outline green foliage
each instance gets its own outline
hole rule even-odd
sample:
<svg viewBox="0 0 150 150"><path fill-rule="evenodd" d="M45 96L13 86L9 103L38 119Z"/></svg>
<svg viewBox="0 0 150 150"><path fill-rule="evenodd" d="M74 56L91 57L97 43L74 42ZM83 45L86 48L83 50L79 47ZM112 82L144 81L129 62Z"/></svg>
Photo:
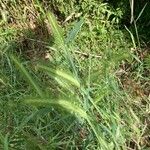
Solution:
<svg viewBox="0 0 150 150"><path fill-rule="evenodd" d="M59 29L58 24L57 25L56 20L53 14L49 12L47 15L49 23L50 26L54 36L56 44L59 44L60 47L64 48L64 41L63 36L61 32L61 29Z"/></svg>
<svg viewBox="0 0 150 150"><path fill-rule="evenodd" d="M134 27L128 25L124 28L123 20L130 21L130 5L123 0L116 2L117 1L81 0L78 1L74 0L26 1L15 0L11 1L0 1L2 16L0 32L1 51L0 49L0 113L0 149L39 149L43 150L52 149L93 149L108 150L145 149L149 147L148 138L149 129L148 127L149 105L149 98L147 92L149 89L149 57L148 50L138 48L137 38L141 41L139 25L143 18L148 16L144 15L147 11L148 3L140 9L136 10L137 14L135 14L136 23ZM143 25L141 30L145 29ZM52 10L52 14L49 10Z"/></svg>
<svg viewBox="0 0 150 150"><path fill-rule="evenodd" d="M48 75L52 76L50 77L55 77L57 81L57 77L58 79L59 77L68 81L70 81L68 82L75 86L79 88L80 86L80 84L77 79L76 79L71 75L67 74L67 73L56 68L57 69L53 69L46 66L40 65L38 65L38 69L40 70L40 69L47 73L48 73Z"/></svg>
<svg viewBox="0 0 150 150"><path fill-rule="evenodd" d="M21 63L16 59L18 58L16 58L13 56L11 57L14 62L18 68L23 74L25 77L25 79L26 77L29 82L29 84L33 86L33 89L34 87L40 97L43 97L43 94L41 90L37 84L34 80L32 76L31 78L31 76Z"/></svg>
<svg viewBox="0 0 150 150"><path fill-rule="evenodd" d="M65 39L66 44L68 44L75 41L75 39L81 28L84 22L84 21L82 18L79 22L75 23L74 27L68 34L66 40Z"/></svg>

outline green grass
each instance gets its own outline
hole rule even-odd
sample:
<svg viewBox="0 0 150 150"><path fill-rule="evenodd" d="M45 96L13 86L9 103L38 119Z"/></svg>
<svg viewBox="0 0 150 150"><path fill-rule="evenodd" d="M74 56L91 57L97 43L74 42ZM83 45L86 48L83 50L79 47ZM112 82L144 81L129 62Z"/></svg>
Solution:
<svg viewBox="0 0 150 150"><path fill-rule="evenodd" d="M126 10L121 7L118 2L118 9L113 9L116 7L111 4L94 0L90 1L86 0L77 2L75 0L71 1L60 0L42 3L39 1L15 1L0 1L1 8L0 35L1 48L0 53L0 149L8 150L10 149L25 150L42 150L57 149L76 150L80 149L91 150L128 150L132 149L147 150L150 148L149 141L149 124L150 102L149 92L150 90L150 80L149 76L150 70L149 48L143 45L139 30L139 24L133 27L124 26L122 22ZM138 19L139 23L144 11L139 10L140 17ZM146 23L144 22L142 29Z"/></svg>

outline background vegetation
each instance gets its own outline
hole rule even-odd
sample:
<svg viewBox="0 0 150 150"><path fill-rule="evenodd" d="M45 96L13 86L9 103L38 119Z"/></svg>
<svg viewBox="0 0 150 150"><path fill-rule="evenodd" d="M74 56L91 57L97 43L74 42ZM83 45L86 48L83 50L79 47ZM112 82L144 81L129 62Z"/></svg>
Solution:
<svg viewBox="0 0 150 150"><path fill-rule="evenodd" d="M150 51L149 45L150 39L150 1L136 1L134 4L134 14L131 14L132 7L128 1L122 0L117 2L114 0L103 1L97 0L53 0L49 1L35 0L0 0L0 7L1 12L0 29L0 100L0 149L8 150L10 149L25 150L44 150L48 149L89 150L148 150L150 147L150 120L149 116L150 110ZM132 15L135 18L130 22Z"/></svg>

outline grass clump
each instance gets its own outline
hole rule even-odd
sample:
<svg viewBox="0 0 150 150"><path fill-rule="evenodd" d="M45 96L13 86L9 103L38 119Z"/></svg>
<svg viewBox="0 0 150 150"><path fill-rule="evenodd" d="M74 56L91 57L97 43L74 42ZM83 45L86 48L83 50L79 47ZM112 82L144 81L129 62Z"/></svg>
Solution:
<svg viewBox="0 0 150 150"><path fill-rule="evenodd" d="M149 70L149 54L147 48L143 49L137 46L137 42L131 27L126 26L122 31L123 26L122 21L124 14L122 7L114 10L112 4L100 1L60 1L60 0L48 2L32 1L19 1L1 2L2 17L0 33L3 37L0 38L1 42L0 61L0 108L0 123L0 149L42 149L97 149L104 150L149 149L149 143L149 78L148 74ZM53 10L50 13L49 9Z"/></svg>

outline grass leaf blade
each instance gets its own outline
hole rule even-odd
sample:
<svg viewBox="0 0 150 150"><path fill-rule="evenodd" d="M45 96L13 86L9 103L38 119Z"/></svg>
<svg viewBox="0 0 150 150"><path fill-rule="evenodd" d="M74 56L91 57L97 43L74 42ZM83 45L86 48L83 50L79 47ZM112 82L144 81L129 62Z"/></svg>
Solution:
<svg viewBox="0 0 150 150"><path fill-rule="evenodd" d="M50 24L52 31L53 34L55 39L55 42L57 45L64 46L64 41L63 36L61 32L62 32L60 27L59 27L54 15L50 12L48 12L47 15L48 21Z"/></svg>
<svg viewBox="0 0 150 150"><path fill-rule="evenodd" d="M28 81L40 96L41 97L43 97L43 94L40 88L29 73L25 68L19 61L20 60L16 60L18 59L14 56L11 56L11 58L15 64L19 69L22 73L24 76L25 74L25 76Z"/></svg>
<svg viewBox="0 0 150 150"><path fill-rule="evenodd" d="M75 23L74 28L69 32L67 37L66 40L66 44L70 43L68 42L73 42L73 41L76 37L80 30L84 22L83 17L79 22Z"/></svg>

